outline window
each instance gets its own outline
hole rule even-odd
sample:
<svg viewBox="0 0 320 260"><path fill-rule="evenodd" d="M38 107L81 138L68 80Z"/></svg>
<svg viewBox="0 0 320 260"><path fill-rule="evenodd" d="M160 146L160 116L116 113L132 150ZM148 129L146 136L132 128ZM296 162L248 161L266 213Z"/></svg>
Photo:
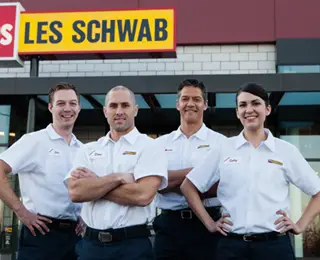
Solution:
<svg viewBox="0 0 320 260"><path fill-rule="evenodd" d="M290 66L284 65L278 65L278 73L320 73L320 65L294 65Z"/></svg>

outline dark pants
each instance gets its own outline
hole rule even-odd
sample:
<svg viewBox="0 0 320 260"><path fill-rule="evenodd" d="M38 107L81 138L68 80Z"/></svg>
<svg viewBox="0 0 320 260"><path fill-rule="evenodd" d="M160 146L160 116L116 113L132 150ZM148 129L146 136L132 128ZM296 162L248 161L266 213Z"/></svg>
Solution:
<svg viewBox="0 0 320 260"><path fill-rule="evenodd" d="M70 232L55 230L57 229L50 229L50 232L45 235L43 235L36 231L36 236L33 236L29 229L23 225L21 231L19 241L18 256L17 260L77 260L77 256L75 252L75 247L77 243L82 237L76 235L74 229L69 231Z"/></svg>
<svg viewBox="0 0 320 260"><path fill-rule="evenodd" d="M77 244L76 251L80 258L80 260L153 260L152 246L149 238L147 237L131 238L122 240L117 242L103 243L99 241L90 239L87 237L85 237Z"/></svg>
<svg viewBox="0 0 320 260"><path fill-rule="evenodd" d="M220 237L219 235L210 233L194 214L191 219L182 219L180 214L167 214L163 213L156 217L153 224L155 232L156 232L154 248L155 259L160 260L181 260L179 259L188 260L211 260L215 259L215 249Z"/></svg>
<svg viewBox="0 0 320 260"><path fill-rule="evenodd" d="M294 260L295 258L290 239L288 235L284 235L286 236L281 236L274 240L261 241L257 241L247 242L243 240L238 238L228 237L222 237L219 242L217 248L217 255L216 259L223 260Z"/></svg>

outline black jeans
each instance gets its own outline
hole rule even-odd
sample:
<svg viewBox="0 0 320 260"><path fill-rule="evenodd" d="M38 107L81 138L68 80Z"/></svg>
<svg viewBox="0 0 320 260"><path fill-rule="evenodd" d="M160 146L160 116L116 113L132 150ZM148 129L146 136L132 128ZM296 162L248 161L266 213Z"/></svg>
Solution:
<svg viewBox="0 0 320 260"><path fill-rule="evenodd" d="M170 215L172 214L162 214L156 217L153 224L155 232L156 232L154 248L155 259L160 260L181 260L179 259L188 260L215 260L215 249L219 239L219 235L210 233L194 214L192 219L183 219L178 214Z"/></svg>
<svg viewBox="0 0 320 260"><path fill-rule="evenodd" d="M17 260L77 260L77 256L75 252L75 247L78 241L81 240L81 236L77 236L74 230L70 230L70 232L56 230L54 229L50 229L50 232L45 235L43 235L36 231L36 236L33 236L29 229L23 225L21 231L19 241L18 256Z"/></svg>
<svg viewBox="0 0 320 260"><path fill-rule="evenodd" d="M295 259L294 254L289 235L281 236L276 239L277 240L258 241L247 242L243 240L238 238L228 237L221 237L217 247L217 252L216 259L223 260L291 260Z"/></svg>
<svg viewBox="0 0 320 260"><path fill-rule="evenodd" d="M103 243L99 241L95 240L91 240L87 237L84 237L81 242L77 244L76 250L81 260L153 260L152 247L149 237L135 238L125 239L117 242Z"/></svg>

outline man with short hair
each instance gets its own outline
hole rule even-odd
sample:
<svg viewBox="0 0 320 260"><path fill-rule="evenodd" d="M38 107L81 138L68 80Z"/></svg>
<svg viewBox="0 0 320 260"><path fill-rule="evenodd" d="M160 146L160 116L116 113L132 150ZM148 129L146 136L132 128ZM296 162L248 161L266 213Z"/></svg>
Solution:
<svg viewBox="0 0 320 260"><path fill-rule="evenodd" d="M77 224L81 205L71 201L67 189L64 184L64 176L71 168L74 156L82 144L72 133L73 127L80 111L79 94L73 85L66 83L60 83L50 90L48 108L52 115L52 123L42 130L26 134L0 155L0 199L12 209L22 224L21 232L19 240L18 260L77 260L74 249L76 244L80 239L81 226ZM7 174L19 174L20 188L23 204L9 185Z"/></svg>
<svg viewBox="0 0 320 260"><path fill-rule="evenodd" d="M155 218L153 225L156 233L154 251L156 259L160 260L164 259L168 260L185 259L195 260L214 259L215 247L219 238L208 232L201 222L188 206L186 201L180 190L180 185L193 167L201 163L211 149L218 146L225 137L206 127L203 121L203 115L208 106L206 89L203 83L193 79L188 79L181 82L178 89L178 99L176 103L176 107L180 114L180 127L169 134L159 137L156 141L164 147L168 160L168 187L157 194L156 204L163 212ZM202 194L203 202L211 216L215 219L219 219L220 215L220 204L216 197L217 184L206 193Z"/></svg>
<svg viewBox="0 0 320 260"><path fill-rule="evenodd" d="M147 225L155 216L155 208L153 200L157 190L167 187L167 165L164 151L156 145L154 140L146 135L139 133L135 126L134 119L138 112L134 94L131 90L123 86L117 86L110 90L106 96L104 113L110 127L110 132L99 140L88 144L77 155L73 165L73 169L66 178L68 185L71 199L75 202L84 202L81 215L87 226L83 240L76 248L81 260L97 260L101 259L108 260L149 260L153 259L152 245L149 239L150 233Z"/></svg>

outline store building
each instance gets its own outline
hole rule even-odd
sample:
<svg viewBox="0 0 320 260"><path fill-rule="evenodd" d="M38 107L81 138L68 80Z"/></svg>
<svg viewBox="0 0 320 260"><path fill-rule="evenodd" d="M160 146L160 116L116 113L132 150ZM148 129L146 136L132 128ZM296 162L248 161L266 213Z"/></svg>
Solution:
<svg viewBox="0 0 320 260"><path fill-rule="evenodd" d="M30 0L25 3L21 2L27 11L52 11L80 9L128 9L174 7L176 12L177 49L175 58L150 58L70 60L62 60L58 57L40 57L38 77L30 77L30 61L26 61L23 68L0 68L0 153L27 131L35 130L45 127L50 121L50 114L47 110L47 92L50 87L61 81L74 83L81 93L82 110L75 128L75 133L82 142L92 141L105 134L108 130L102 111L104 96L107 91L117 85L126 85L134 91L140 108L136 123L139 130L155 136L174 130L179 126L179 113L175 110L176 90L180 80L187 78L196 78L203 81L208 89L209 108L205 116L205 123L210 127L228 136L236 135L241 131L241 127L235 115L235 92L245 82L257 82L263 85L269 93L273 110L266 123L274 135L295 144L316 171L320 173L320 33L319 29L320 19L318 12L320 5L319 1L279 0L271 1L261 0L226 1L206 0L191 1L183 0L169 1L123 0L102 2L97 0L85 1L50 1ZM294 242L297 257L320 257L320 222L318 218L315 224L303 235L295 237ZM292 187L292 217L297 219L310 199ZM0 208L2 219L1 232L7 226L14 225L12 213L5 207ZM15 179L11 182L17 187Z"/></svg>

